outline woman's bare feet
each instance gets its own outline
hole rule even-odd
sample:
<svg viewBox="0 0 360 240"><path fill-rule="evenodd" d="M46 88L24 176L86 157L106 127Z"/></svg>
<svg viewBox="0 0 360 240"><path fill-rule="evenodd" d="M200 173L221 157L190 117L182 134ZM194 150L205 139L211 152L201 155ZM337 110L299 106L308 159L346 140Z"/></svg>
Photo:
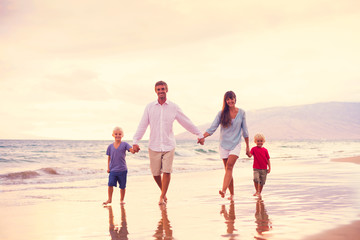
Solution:
<svg viewBox="0 0 360 240"><path fill-rule="evenodd" d="M165 205L166 203L167 202L163 199L165 198L160 197L159 204L160 205Z"/></svg>
<svg viewBox="0 0 360 240"><path fill-rule="evenodd" d="M110 200L106 200L108 201L103 202L103 205L106 205L111 204L112 201Z"/></svg>
<svg viewBox="0 0 360 240"><path fill-rule="evenodd" d="M225 192L224 192L221 190L219 190L219 193L222 198L226 197L225 196Z"/></svg>
<svg viewBox="0 0 360 240"><path fill-rule="evenodd" d="M228 200L233 201L234 199L234 195L231 194L229 198L228 196Z"/></svg>

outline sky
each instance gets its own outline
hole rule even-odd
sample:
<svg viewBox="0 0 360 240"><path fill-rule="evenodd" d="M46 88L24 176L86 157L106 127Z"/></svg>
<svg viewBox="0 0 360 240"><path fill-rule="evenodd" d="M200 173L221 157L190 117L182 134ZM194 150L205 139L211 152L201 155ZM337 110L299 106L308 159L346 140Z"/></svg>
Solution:
<svg viewBox="0 0 360 240"><path fill-rule="evenodd" d="M211 123L222 106L223 94L230 89L237 94L237 106L247 111L274 107L310 104L329 101L360 102L360 2L356 0L310 0L296 1L280 0L264 1L236 0L232 1L194 0L140 0L136 1L110 0L103 1L95 0L0 0L0 139L30 139L109 140L115 125L123 128L126 139L132 139L146 105L157 98L154 89L155 82L163 79L169 86L168 99L178 104L185 114L197 125ZM174 128L175 134L185 130L176 122Z"/></svg>

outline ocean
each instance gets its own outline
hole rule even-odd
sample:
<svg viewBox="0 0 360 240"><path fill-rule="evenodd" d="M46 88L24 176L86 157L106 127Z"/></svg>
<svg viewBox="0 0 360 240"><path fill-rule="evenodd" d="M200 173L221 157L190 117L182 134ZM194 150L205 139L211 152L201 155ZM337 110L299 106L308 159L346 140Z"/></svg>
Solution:
<svg viewBox="0 0 360 240"><path fill-rule="evenodd" d="M0 140L0 189L2 193L17 191L27 191L46 188L53 190L67 188L90 188L105 184L107 179L107 160L106 151L107 147L113 141L97 140L92 141L70 140ZM360 141L277 141L273 142L266 142L264 146L269 150L274 171L278 172L277 165L286 172L296 172L303 167L307 171L314 169L326 169L331 164L330 159L358 156L360 152ZM186 172L194 172L223 169L223 165L218 152L218 141L211 140L202 146L193 141L178 141L175 156L173 173ZM127 153L126 159L128 167L128 176L141 175L150 175L147 147L147 140L140 143L141 151L136 154ZM234 168L245 168L251 171L252 160L246 157L244 149L245 144L242 143L242 153ZM333 178L344 173L340 170L332 169L328 176ZM351 165L346 165L351 169ZM255 145L251 142L250 146ZM83 185L86 180L86 186Z"/></svg>
<svg viewBox="0 0 360 240"><path fill-rule="evenodd" d="M271 141L265 142L264 146L268 149L271 159L272 170L263 191L266 200L261 207L266 209L266 227L274 233L286 239L293 231L316 224L318 229L325 229L337 225L349 223L353 220L359 219L360 210L360 165L352 163L342 163L330 161L331 159L351 157L360 155L360 141L334 141L316 140L308 141ZM99 140L89 141L57 140L0 140L0 203L3 207L12 206L36 205L41 202L53 202L70 200L77 202L98 202L106 197L105 193L108 179L106 148L112 141ZM195 141L178 141L175 155L173 174L209 172L216 171L223 169L223 162L219 159L218 146L218 141L207 141L204 146L198 145ZM241 156L235 165L234 172L235 190L240 196L235 202L235 209L237 213L241 213L242 223L246 225L242 228L245 233L253 220L253 200L241 196L251 196L253 192L252 179L252 159L246 158L243 142ZM147 141L142 141L140 145L141 151L136 154L127 153L128 182L132 182L133 176L151 176L147 150ZM97 199L79 199L75 197L77 193L90 192L102 186L104 190ZM204 204L213 205L216 201L212 198L208 200L209 196L203 196L200 201ZM223 179L218 179L218 189L221 185ZM213 197L218 198L216 191Z"/></svg>

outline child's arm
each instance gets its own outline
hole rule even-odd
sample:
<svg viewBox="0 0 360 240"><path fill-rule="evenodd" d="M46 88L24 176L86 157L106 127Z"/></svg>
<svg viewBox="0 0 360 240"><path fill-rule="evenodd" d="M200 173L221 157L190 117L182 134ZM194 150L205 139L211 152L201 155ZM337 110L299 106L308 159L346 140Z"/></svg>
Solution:
<svg viewBox="0 0 360 240"><path fill-rule="evenodd" d="M252 152L252 148L250 151L246 152L247 155L250 159L253 155Z"/></svg>
<svg viewBox="0 0 360 240"><path fill-rule="evenodd" d="M107 163L108 167L107 172L110 173L110 156L108 156L108 165Z"/></svg>
<svg viewBox="0 0 360 240"><path fill-rule="evenodd" d="M267 173L270 173L271 171L271 166L270 159L268 159L267 162L268 168Z"/></svg>

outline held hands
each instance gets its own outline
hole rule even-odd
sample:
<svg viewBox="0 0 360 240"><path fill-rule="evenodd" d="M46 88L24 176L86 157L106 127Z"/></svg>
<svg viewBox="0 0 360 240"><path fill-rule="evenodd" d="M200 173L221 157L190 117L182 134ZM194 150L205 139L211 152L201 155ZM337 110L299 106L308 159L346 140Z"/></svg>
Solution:
<svg viewBox="0 0 360 240"><path fill-rule="evenodd" d="M136 153L140 151L140 149L139 145L135 144L134 143L133 148L134 152Z"/></svg>
<svg viewBox="0 0 360 240"><path fill-rule="evenodd" d="M204 136L203 138L198 138L198 139L197 143L201 143L199 144L204 145L205 141L205 140Z"/></svg>

